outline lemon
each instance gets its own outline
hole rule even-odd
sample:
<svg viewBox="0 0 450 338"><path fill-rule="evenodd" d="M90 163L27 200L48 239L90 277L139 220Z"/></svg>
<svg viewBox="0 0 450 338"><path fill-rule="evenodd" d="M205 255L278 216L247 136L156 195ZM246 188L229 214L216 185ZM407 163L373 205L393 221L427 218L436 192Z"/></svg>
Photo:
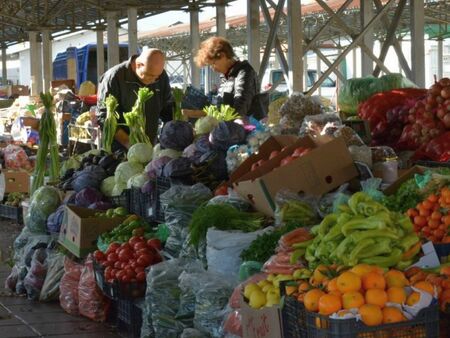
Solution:
<svg viewBox="0 0 450 338"><path fill-rule="evenodd" d="M271 284L267 284L269 285L265 285L262 289L262 290L264 293L268 293L271 289L272 290L276 288Z"/></svg>
<svg viewBox="0 0 450 338"><path fill-rule="evenodd" d="M272 282L274 280L275 276L274 274L269 274L267 277L267 281Z"/></svg>
<svg viewBox="0 0 450 338"><path fill-rule="evenodd" d="M266 302L265 306L268 307L275 305L278 305L280 302L280 298L279 294L278 294L274 292L269 292L266 296Z"/></svg>
<svg viewBox="0 0 450 338"><path fill-rule="evenodd" d="M250 307L257 309L261 308L262 307L266 304L266 296L261 290L257 289L253 291L250 296L250 301L249 303Z"/></svg>
<svg viewBox="0 0 450 338"><path fill-rule="evenodd" d="M262 290L265 286L269 285L272 285L271 282L270 282L266 280L262 280L257 283L257 284Z"/></svg>
<svg viewBox="0 0 450 338"><path fill-rule="evenodd" d="M256 284L254 283L250 283L246 285L244 291L244 296L248 299L250 299L251 293L256 290L257 290L261 291L260 287Z"/></svg>

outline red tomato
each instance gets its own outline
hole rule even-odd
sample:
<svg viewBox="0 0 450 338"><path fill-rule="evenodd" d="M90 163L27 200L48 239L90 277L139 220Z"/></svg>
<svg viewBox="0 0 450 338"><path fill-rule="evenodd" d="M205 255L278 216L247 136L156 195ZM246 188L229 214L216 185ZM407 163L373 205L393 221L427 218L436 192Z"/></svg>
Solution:
<svg viewBox="0 0 450 338"><path fill-rule="evenodd" d="M101 265L104 267L108 267L113 266L114 262L106 260L102 262L101 261Z"/></svg>
<svg viewBox="0 0 450 338"><path fill-rule="evenodd" d="M112 273L113 268L111 267L107 267L104 272L104 275L105 279L109 279L112 278L111 271Z"/></svg>
<svg viewBox="0 0 450 338"><path fill-rule="evenodd" d="M137 273L135 274L139 274L140 272L144 272L145 270L145 268L141 266L137 265L135 269L133 270Z"/></svg>
<svg viewBox="0 0 450 338"><path fill-rule="evenodd" d="M147 241L147 245L149 248L153 248L159 251L162 250L162 244L160 240L156 238L152 238Z"/></svg>
<svg viewBox="0 0 450 338"><path fill-rule="evenodd" d="M137 260L137 264L143 267L146 267L152 264L153 258L150 254L142 254Z"/></svg>
<svg viewBox="0 0 450 338"><path fill-rule="evenodd" d="M98 262L100 262L106 259L106 257L104 253L99 250L96 250L94 253L94 259Z"/></svg>
<svg viewBox="0 0 450 338"><path fill-rule="evenodd" d="M128 262L133 256L133 252L130 250L125 248L125 249L120 250L118 257L121 262Z"/></svg>
<svg viewBox="0 0 450 338"><path fill-rule="evenodd" d="M258 163L253 163L251 167L251 171L252 171L256 170L259 166Z"/></svg>
<svg viewBox="0 0 450 338"><path fill-rule="evenodd" d="M159 254L155 254L157 255L154 255L152 264L156 264L162 262L162 258Z"/></svg>
<svg viewBox="0 0 450 338"><path fill-rule="evenodd" d="M126 275L126 271L122 269L120 270L118 270L115 275L115 277L119 280L121 280L124 275Z"/></svg>
<svg viewBox="0 0 450 338"><path fill-rule="evenodd" d="M119 270L120 269L112 269L110 274L112 279L115 279L117 274Z"/></svg>
<svg viewBox="0 0 450 338"><path fill-rule="evenodd" d="M304 147L299 147L295 149L291 156L294 157L298 157L302 156L301 154L307 149Z"/></svg>
<svg viewBox="0 0 450 338"><path fill-rule="evenodd" d="M120 249L127 249L132 250L132 247L129 243L125 242L126 243L122 243L120 247L122 248Z"/></svg>
<svg viewBox="0 0 450 338"><path fill-rule="evenodd" d="M112 252L113 253L108 254L107 259L109 262L113 262L113 263L117 261L118 259L118 255L116 253Z"/></svg>
<svg viewBox="0 0 450 338"><path fill-rule="evenodd" d="M305 155L312 151L312 149L310 148L306 148L300 155L300 157Z"/></svg>
<svg viewBox="0 0 450 338"><path fill-rule="evenodd" d="M121 282L124 283L128 283L132 280L131 279L127 274L124 274L120 279Z"/></svg>
<svg viewBox="0 0 450 338"><path fill-rule="evenodd" d="M120 246L120 244L118 243L111 243L108 247L107 252L106 250L106 255L110 255L109 254L116 251Z"/></svg>
<svg viewBox="0 0 450 338"><path fill-rule="evenodd" d="M134 247L135 244L141 241L140 237L136 236L132 236L128 241L128 242L130 245L130 246Z"/></svg>
<svg viewBox="0 0 450 338"><path fill-rule="evenodd" d="M114 268L118 269L122 268L121 267L122 262L121 261L118 261L114 262Z"/></svg>
<svg viewBox="0 0 450 338"><path fill-rule="evenodd" d="M124 271L126 271L127 276L131 279L136 277L136 273L133 269L129 268L128 268Z"/></svg>
<svg viewBox="0 0 450 338"><path fill-rule="evenodd" d="M144 271L140 272L136 275L136 280L139 282L145 282L146 278L146 275Z"/></svg>
<svg viewBox="0 0 450 338"><path fill-rule="evenodd" d="M144 242L139 242L135 244L133 248L134 248L134 252L135 250L136 252L147 247L146 243Z"/></svg>

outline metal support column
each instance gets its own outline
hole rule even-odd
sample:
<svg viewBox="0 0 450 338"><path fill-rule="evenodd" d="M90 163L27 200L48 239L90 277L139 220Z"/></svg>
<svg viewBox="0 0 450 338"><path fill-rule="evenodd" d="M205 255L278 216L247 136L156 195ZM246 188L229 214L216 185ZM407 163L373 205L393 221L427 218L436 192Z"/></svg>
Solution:
<svg viewBox="0 0 450 338"><path fill-rule="evenodd" d="M437 40L437 78L440 79L443 77L443 40L442 38Z"/></svg>
<svg viewBox="0 0 450 338"><path fill-rule="evenodd" d="M2 44L1 48L2 54L2 61L1 59L2 67L2 83L3 85L7 85L7 49L6 45Z"/></svg>
<svg viewBox="0 0 450 338"><path fill-rule="evenodd" d="M120 60L119 55L118 30L118 20L117 13L113 11L109 11L105 14L107 14L107 51L108 69L115 65L119 64Z"/></svg>
<svg viewBox="0 0 450 338"><path fill-rule="evenodd" d="M38 32L34 31L30 31L29 33L30 53L30 61L31 79L30 83L31 91L31 96L37 96L42 90L42 79L40 69L41 71L41 65L40 60L41 62L40 51L40 44L37 40L38 36Z"/></svg>
<svg viewBox="0 0 450 338"><path fill-rule="evenodd" d="M316 53L316 70L319 77L321 73L321 62L320 58ZM321 88L323 87L319 87L318 90L318 95L321 96L322 92Z"/></svg>
<svg viewBox="0 0 450 338"><path fill-rule="evenodd" d="M51 35L50 31L46 30L42 32L42 52L43 74L43 88L45 92L49 91L51 86L51 82L53 77L52 74L52 46Z"/></svg>
<svg viewBox="0 0 450 338"><path fill-rule="evenodd" d="M247 34L248 56L248 60L257 73L259 72L260 66L260 33L259 28L260 24L259 1L255 0L247 0Z"/></svg>
<svg viewBox="0 0 450 338"><path fill-rule="evenodd" d="M295 91L303 91L303 65L302 67L303 59L303 33L302 24L301 5L300 0L288 0L287 4L288 22L287 20L288 31L291 34L288 34L288 54L289 76L289 93L291 94Z"/></svg>
<svg viewBox="0 0 450 338"><path fill-rule="evenodd" d="M128 56L131 57L131 56L136 54L137 52L138 47L137 30L137 16L138 16L136 7L129 7L127 11L128 19Z"/></svg>
<svg viewBox="0 0 450 338"><path fill-rule="evenodd" d="M422 88L426 87L425 86L425 53L424 46L425 42L424 37L424 0L410 0L411 34L411 51L412 79L415 84Z"/></svg>
<svg viewBox="0 0 450 338"><path fill-rule="evenodd" d="M372 19L374 14L373 9L373 0L361 0L360 3L361 27L365 27L370 21ZM361 76L366 76L372 74L373 70L373 61L361 48ZM369 29L364 36L362 41L364 45L368 47L369 50L373 50L374 40L373 29Z"/></svg>
<svg viewBox="0 0 450 338"><path fill-rule="evenodd" d="M102 76L105 71L105 67L104 48L104 28L102 27L97 27L96 34L97 50L96 48L97 54L97 86L99 83L100 77Z"/></svg>
<svg viewBox="0 0 450 338"><path fill-rule="evenodd" d="M200 45L199 17L199 9L196 7L191 7L190 10L190 28L191 56L190 60L191 68L191 82L194 87L200 88L200 73L201 75L200 68L195 64L194 59L195 55L196 55Z"/></svg>
<svg viewBox="0 0 450 338"><path fill-rule="evenodd" d="M217 36L220 36L226 38L226 20L225 5L223 0L216 0L216 31Z"/></svg>

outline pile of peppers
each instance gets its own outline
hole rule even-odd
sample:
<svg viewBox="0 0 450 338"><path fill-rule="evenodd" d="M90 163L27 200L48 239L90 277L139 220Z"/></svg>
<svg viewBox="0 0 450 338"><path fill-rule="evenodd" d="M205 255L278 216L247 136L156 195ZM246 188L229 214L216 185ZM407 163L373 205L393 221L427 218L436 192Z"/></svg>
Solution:
<svg viewBox="0 0 450 338"><path fill-rule="evenodd" d="M411 265L414 257L421 249L419 238L414 232L412 223L407 216L397 212L390 211L383 205L373 200L370 196L363 192L356 192L349 200L347 204L341 205L338 212L327 215L320 224L315 226L310 230L315 237L306 249L305 257L312 269L321 264L329 265L336 264L347 266L352 266L363 263L385 267L395 267L399 269L405 268Z"/></svg>

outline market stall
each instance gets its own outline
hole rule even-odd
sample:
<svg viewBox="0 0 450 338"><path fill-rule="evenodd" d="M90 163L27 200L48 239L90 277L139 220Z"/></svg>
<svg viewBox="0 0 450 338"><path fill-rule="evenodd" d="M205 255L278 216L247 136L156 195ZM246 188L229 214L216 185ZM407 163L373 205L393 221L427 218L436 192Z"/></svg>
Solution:
<svg viewBox="0 0 450 338"><path fill-rule="evenodd" d="M31 299L43 301L58 300L66 312L99 321L111 321L134 337L274 337L447 337L450 300L450 277L447 258L450 253L450 170L449 79L442 79L429 89L418 89L398 75L378 79L356 79L342 89L340 114L326 110L318 99L296 94L272 105L268 119L277 123L253 121L241 123L231 107L204 106L202 117L188 121L182 112L184 93L175 93L180 102L172 120L163 126L156 145L151 145L143 129L141 106L151 94L147 89L140 89L134 109L124 116L130 131L131 147L126 151L110 151L117 124L117 101L112 96L106 100L107 115L99 148L58 160L52 96L42 96L44 107L39 130L40 146L34 166L29 207L24 216L24 229L14 244L14 265L6 287Z"/></svg>

